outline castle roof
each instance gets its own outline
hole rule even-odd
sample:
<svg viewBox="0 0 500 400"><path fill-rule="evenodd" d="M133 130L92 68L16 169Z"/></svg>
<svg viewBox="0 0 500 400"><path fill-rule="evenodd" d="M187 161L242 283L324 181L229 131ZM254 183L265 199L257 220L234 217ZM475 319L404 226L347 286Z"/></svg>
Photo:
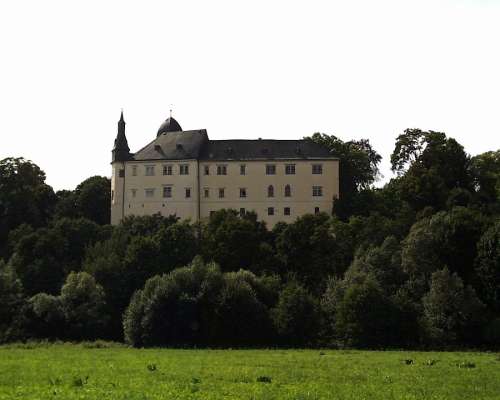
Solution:
<svg viewBox="0 0 500 400"><path fill-rule="evenodd" d="M208 140L208 136L206 130L193 130L189 131L184 131L163 133L157 136L157 138L133 155L133 159L138 161L151 160L170 160L193 159L199 158L202 149Z"/></svg>
<svg viewBox="0 0 500 400"><path fill-rule="evenodd" d="M264 160L287 159L309 159L336 158L331 155L328 149L308 139L298 140L274 140L266 139L248 140L209 140L203 149L200 158L204 160Z"/></svg>

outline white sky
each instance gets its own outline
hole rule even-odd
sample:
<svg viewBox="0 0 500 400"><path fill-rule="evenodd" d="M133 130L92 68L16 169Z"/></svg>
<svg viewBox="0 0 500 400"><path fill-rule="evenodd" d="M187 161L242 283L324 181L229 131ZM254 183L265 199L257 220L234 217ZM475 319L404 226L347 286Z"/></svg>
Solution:
<svg viewBox="0 0 500 400"><path fill-rule="evenodd" d="M388 159L396 136L409 127L440 130L457 139L471 155L500 148L500 0L332 1L145 1L50 1L0 0L0 157L23 156L37 163L47 173L47 182L56 189L72 189L85 178L98 174L109 176L111 153L121 106L124 110L129 144L133 152L152 140L173 102L174 116L186 130L206 128L211 139L240 138L300 138L318 131L337 135L345 140L367 137L384 157L382 171L387 181L391 176Z"/></svg>

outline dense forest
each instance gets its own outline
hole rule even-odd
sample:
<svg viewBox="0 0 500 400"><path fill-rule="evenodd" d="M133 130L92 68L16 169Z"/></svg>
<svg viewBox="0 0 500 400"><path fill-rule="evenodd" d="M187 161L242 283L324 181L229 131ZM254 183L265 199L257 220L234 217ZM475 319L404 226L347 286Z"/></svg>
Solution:
<svg viewBox="0 0 500 400"><path fill-rule="evenodd" d="M174 216L127 217L119 226L110 226L110 181L104 177L90 177L71 191L52 191L40 167L20 157L0 160L0 342L42 339L75 341L101 339L124 341L134 346L326 346L379 348L396 347L451 348L456 347L500 346L500 149L471 157L457 141L439 132L408 129L398 137L390 160L396 176L381 188L375 188L381 157L367 140L343 141L334 136L316 133L309 139L323 144L340 158L340 198L332 202L332 214L306 215L289 224L279 223L271 231L251 212L241 217L235 210L221 210L199 224L180 220Z"/></svg>

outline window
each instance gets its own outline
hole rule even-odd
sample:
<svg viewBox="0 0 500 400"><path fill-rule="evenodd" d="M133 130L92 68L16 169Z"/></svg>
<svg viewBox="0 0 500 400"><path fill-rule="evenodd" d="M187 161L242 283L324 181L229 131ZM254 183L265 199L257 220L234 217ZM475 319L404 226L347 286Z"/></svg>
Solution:
<svg viewBox="0 0 500 400"><path fill-rule="evenodd" d="M210 217L212 217L215 213L216 212L212 210L211 212L210 210Z"/></svg>
<svg viewBox="0 0 500 400"><path fill-rule="evenodd" d="M268 210L268 214L269 216L273 216L274 214L274 207L269 207Z"/></svg>
<svg viewBox="0 0 500 400"><path fill-rule="evenodd" d="M206 188L204 190L204 196L205 198L209 198L209 190L210 189Z"/></svg>
<svg viewBox="0 0 500 400"><path fill-rule="evenodd" d="M189 173L189 165L187 164L180 164L179 169L180 167L180 175L188 175Z"/></svg>
<svg viewBox="0 0 500 400"><path fill-rule="evenodd" d="M285 216L289 216L291 215L290 211L290 207L285 207L284 210L284 214Z"/></svg>
<svg viewBox="0 0 500 400"><path fill-rule="evenodd" d="M274 197L274 187L271 185L269 185L267 191L267 196L270 197Z"/></svg>
<svg viewBox="0 0 500 400"><path fill-rule="evenodd" d="M246 166L247 165L244 164L240 165L240 175L246 175Z"/></svg>
<svg viewBox="0 0 500 400"><path fill-rule="evenodd" d="M224 198L225 196L225 189L223 188L219 188L219 198Z"/></svg>
<svg viewBox="0 0 500 400"><path fill-rule="evenodd" d="M312 191L312 195L315 197L321 197L322 195L322 186L313 186Z"/></svg>
<svg viewBox="0 0 500 400"><path fill-rule="evenodd" d="M132 176L137 176L137 165L133 165L132 168Z"/></svg>
<svg viewBox="0 0 500 400"><path fill-rule="evenodd" d="M223 164L219 165L217 165L217 175L227 175L227 165Z"/></svg>
<svg viewBox="0 0 500 400"><path fill-rule="evenodd" d="M133 198L135 198L137 193L137 189L131 189L131 193Z"/></svg>
<svg viewBox="0 0 500 400"><path fill-rule="evenodd" d="M153 188L147 188L149 189L145 189L145 197L148 198L152 198L154 197L155 189Z"/></svg>
<svg viewBox="0 0 500 400"><path fill-rule="evenodd" d="M286 164L285 169L285 174L288 175L295 175L295 164Z"/></svg>
<svg viewBox="0 0 500 400"><path fill-rule="evenodd" d="M266 175L275 175L276 173L276 165L272 164L268 164L267 166L266 164Z"/></svg>
<svg viewBox="0 0 500 400"><path fill-rule="evenodd" d="M172 196L172 186L164 186L163 189L163 197L166 198L171 198Z"/></svg>
<svg viewBox="0 0 500 400"><path fill-rule="evenodd" d="M114 200L114 190L112 190L111 193L111 199Z"/></svg>
<svg viewBox="0 0 500 400"><path fill-rule="evenodd" d="M323 169L322 168L322 164L313 164L312 167L312 174L322 174Z"/></svg>
<svg viewBox="0 0 500 400"><path fill-rule="evenodd" d="M246 188L240 188L240 198L246 198L247 196Z"/></svg>
<svg viewBox="0 0 500 400"><path fill-rule="evenodd" d="M190 198L191 196L191 188L185 188L185 196L186 198Z"/></svg>
<svg viewBox="0 0 500 400"><path fill-rule="evenodd" d="M287 184L285 187L284 194L285 197L291 197L291 186Z"/></svg>
<svg viewBox="0 0 500 400"><path fill-rule="evenodd" d="M240 208L240 212L239 210L240 217L246 216L245 215L246 211L245 208Z"/></svg>
<svg viewBox="0 0 500 400"><path fill-rule="evenodd" d="M148 176L154 176L155 174L155 166L145 166L145 175Z"/></svg>
<svg viewBox="0 0 500 400"><path fill-rule="evenodd" d="M173 169L172 165L164 165L163 168L163 175L172 175Z"/></svg>
<svg viewBox="0 0 500 400"><path fill-rule="evenodd" d="M120 169L119 172L119 177L121 178L125 177L125 171L124 169Z"/></svg>
<svg viewBox="0 0 500 400"><path fill-rule="evenodd" d="M319 214L320 210L319 207L315 207L314 212L314 214Z"/></svg>
<svg viewBox="0 0 500 400"><path fill-rule="evenodd" d="M204 175L210 175L210 170L209 165L205 165L204 168Z"/></svg>

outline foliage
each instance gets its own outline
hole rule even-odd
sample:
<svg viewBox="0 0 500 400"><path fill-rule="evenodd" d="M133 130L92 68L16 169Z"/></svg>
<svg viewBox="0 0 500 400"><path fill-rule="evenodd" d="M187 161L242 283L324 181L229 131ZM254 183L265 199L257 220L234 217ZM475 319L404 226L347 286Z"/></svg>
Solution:
<svg viewBox="0 0 500 400"><path fill-rule="evenodd" d="M276 271L276 261L273 257L272 250L270 246L270 236L263 222L259 222L255 213L249 212L240 217L236 210L227 210L223 209L212 214L203 228L202 240L203 244L202 250L205 258L217 262L224 272L237 270L243 268L256 272L261 272L265 271L272 272Z"/></svg>
<svg viewBox="0 0 500 400"><path fill-rule="evenodd" d="M12 268L6 266L4 262L0 259L0 343L15 339L20 335L18 324L16 322L16 317L19 313L24 303L24 295L22 285Z"/></svg>
<svg viewBox="0 0 500 400"><path fill-rule="evenodd" d="M23 158L7 158L0 161L0 257L7 255L6 243L9 232L24 223L37 227L42 226L47 223L51 216L56 202L56 197L51 187L45 183L45 174L37 165Z"/></svg>
<svg viewBox="0 0 500 400"><path fill-rule="evenodd" d="M124 315L125 340L135 346L168 345L175 346L200 343L213 344L229 344L246 345L259 342L264 334L263 329L268 324L266 306L257 296L260 280L251 273L243 271L223 274L216 264L204 264L201 258L196 258L190 266L174 270L168 274L151 278L146 283L143 289L136 292Z"/></svg>
<svg viewBox="0 0 500 400"><path fill-rule="evenodd" d="M319 326L318 305L316 300L306 289L296 282L291 281L287 284L280 293L279 300L276 306L272 311L272 316L278 333L285 344L296 346L302 346L309 345L315 341Z"/></svg>
<svg viewBox="0 0 500 400"><path fill-rule="evenodd" d="M431 343L440 345L453 344L466 340L472 341L476 335L476 340L480 340L479 329L481 325L481 317L484 307L477 297L473 288L469 286L464 287L463 283L456 273L451 274L446 268L432 274L430 290L423 298L423 317L422 322L423 328L427 336Z"/></svg>
<svg viewBox="0 0 500 400"><path fill-rule="evenodd" d="M93 222L83 219L68 219L64 218L55 221L47 227L31 230L26 230L23 235L17 235L16 242L13 248L14 252L11 258L10 263L22 281L26 294L30 296L43 292L51 294L57 294L66 276L72 271L77 271L81 269L81 264L87 247L107 237L109 231L108 227L101 227Z"/></svg>
<svg viewBox="0 0 500 400"><path fill-rule="evenodd" d="M111 183L110 178L99 176L94 176L85 180L78 185L74 191L69 191L65 190L57 192L58 202L55 211L56 216L59 218L65 217L74 218L82 217L92 221L100 225L110 224Z"/></svg>
<svg viewBox="0 0 500 400"><path fill-rule="evenodd" d="M497 220L481 237L477 245L477 257L475 261L476 272L479 282L479 293L483 301L496 313L500 312L500 220Z"/></svg>
<svg viewBox="0 0 500 400"><path fill-rule="evenodd" d="M335 275L341 273L342 266L336 265L336 261L337 239L332 226L330 219L327 214L322 213L315 215L307 215L298 217L294 223L288 225L276 239L276 248L278 256L285 266L287 272L294 275L297 279L304 283L310 290L322 291L321 283L330 275Z"/></svg>
<svg viewBox="0 0 500 400"><path fill-rule="evenodd" d="M397 311L390 299L383 291L378 282L369 275L361 282L357 282L349 285L345 290L340 300L336 306L335 325L336 330L335 335L342 344L351 347L384 347L396 342L395 337L397 330Z"/></svg>
<svg viewBox="0 0 500 400"><path fill-rule="evenodd" d="M430 205L436 209L444 209L451 190L458 188L466 189L472 192L473 188L472 178L469 171L470 158L465 152L462 146L452 138L447 138L444 133L432 131L423 131L419 129L406 129L402 135L398 136L394 151L391 156L392 170L398 173L401 177L398 183L401 198L407 201L414 208L419 210Z"/></svg>

